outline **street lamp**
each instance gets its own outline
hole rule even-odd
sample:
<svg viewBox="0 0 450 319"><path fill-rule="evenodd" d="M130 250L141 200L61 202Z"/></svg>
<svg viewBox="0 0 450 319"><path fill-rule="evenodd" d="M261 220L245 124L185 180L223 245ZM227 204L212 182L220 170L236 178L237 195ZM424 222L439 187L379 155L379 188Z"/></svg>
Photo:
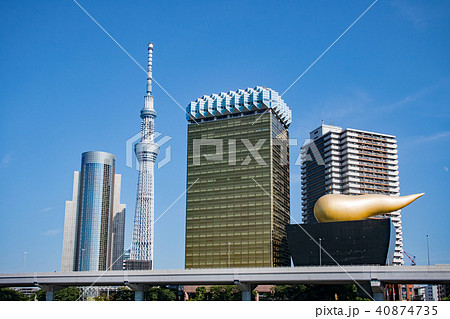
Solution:
<svg viewBox="0 0 450 319"><path fill-rule="evenodd" d="M429 244L429 236L427 233L426 237L427 239L427 248L428 262L428 266L430 266L430 259Z"/></svg>
<svg viewBox="0 0 450 319"><path fill-rule="evenodd" d="M23 267L23 274L25 271L26 258L27 252L24 252L24 256Z"/></svg>
<svg viewBox="0 0 450 319"><path fill-rule="evenodd" d="M321 257L322 251L322 238L319 238L319 263L321 267L322 263L322 255Z"/></svg>

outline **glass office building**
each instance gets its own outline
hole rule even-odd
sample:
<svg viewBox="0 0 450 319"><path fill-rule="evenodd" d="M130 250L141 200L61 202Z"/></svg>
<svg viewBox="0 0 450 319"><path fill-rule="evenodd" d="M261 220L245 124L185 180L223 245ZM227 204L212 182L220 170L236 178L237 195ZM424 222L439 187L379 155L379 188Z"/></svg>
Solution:
<svg viewBox="0 0 450 319"><path fill-rule="evenodd" d="M254 267L290 266L286 237L286 227L290 221L288 126L291 118L291 112L275 91L266 88L258 87L254 89L241 90L202 97L189 105L187 191L185 268Z"/></svg>
<svg viewBox="0 0 450 319"><path fill-rule="evenodd" d="M66 202L66 211L62 271L93 271L122 269L122 263L121 254L123 253L124 239L125 205L120 204L120 192L121 176L115 173L115 155L103 152L84 152L82 156L81 172L75 172L74 183L73 200Z"/></svg>

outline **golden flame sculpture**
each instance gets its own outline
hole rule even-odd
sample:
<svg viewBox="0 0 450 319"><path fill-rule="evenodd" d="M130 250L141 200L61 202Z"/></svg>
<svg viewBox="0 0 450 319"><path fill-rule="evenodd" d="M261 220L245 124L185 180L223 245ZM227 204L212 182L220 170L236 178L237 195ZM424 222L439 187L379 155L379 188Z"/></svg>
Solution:
<svg viewBox="0 0 450 319"><path fill-rule="evenodd" d="M331 194L325 195L319 198L314 207L314 215L319 222L331 222L346 221L361 220L373 216L390 213L406 206L414 201L425 194L423 193L397 197L377 194L357 195L355 196L351 195Z"/></svg>

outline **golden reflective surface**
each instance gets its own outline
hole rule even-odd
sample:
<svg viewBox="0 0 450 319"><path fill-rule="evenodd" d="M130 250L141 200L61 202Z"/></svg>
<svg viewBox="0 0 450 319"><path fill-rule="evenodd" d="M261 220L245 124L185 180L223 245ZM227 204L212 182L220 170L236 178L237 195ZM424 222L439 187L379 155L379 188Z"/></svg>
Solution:
<svg viewBox="0 0 450 319"><path fill-rule="evenodd" d="M350 195L334 194L323 195L316 203L314 207L314 215L319 222L331 222L344 221L361 220L373 216L385 214L401 209L411 203L418 198L424 195L424 193L396 197L385 195L376 194L358 195L354 196Z"/></svg>
<svg viewBox="0 0 450 319"><path fill-rule="evenodd" d="M188 150L187 179L185 268L263 267L290 266L290 258L287 245L286 228L290 221L289 165L281 165L280 140L277 145L271 139L282 135L287 147L288 133L274 115L270 111L262 115L258 114L192 124L188 124ZM199 163L194 164L194 139L220 139L223 143L223 159L211 161L205 158L204 154L216 154L216 147L212 145L202 146ZM267 165L260 165L251 156L251 161L245 165L242 164L250 154L242 139L247 139L254 145L261 140L267 141L257 151ZM234 151L230 151L230 141L234 141ZM235 163L230 163L230 157L235 159Z"/></svg>

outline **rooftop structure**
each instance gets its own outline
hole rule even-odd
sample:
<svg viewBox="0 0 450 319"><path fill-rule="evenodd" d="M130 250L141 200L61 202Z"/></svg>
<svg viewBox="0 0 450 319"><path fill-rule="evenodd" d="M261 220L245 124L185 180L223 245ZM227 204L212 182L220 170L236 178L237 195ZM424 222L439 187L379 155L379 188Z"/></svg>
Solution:
<svg viewBox="0 0 450 319"><path fill-rule="evenodd" d="M292 120L292 113L277 91L268 88L258 86L253 89L249 88L244 90L240 89L236 91L230 91L227 93L213 94L199 98L189 104L187 108L187 120L192 121L212 120L223 117L229 117L236 114L252 113L256 111L271 109L285 126L288 127Z"/></svg>

